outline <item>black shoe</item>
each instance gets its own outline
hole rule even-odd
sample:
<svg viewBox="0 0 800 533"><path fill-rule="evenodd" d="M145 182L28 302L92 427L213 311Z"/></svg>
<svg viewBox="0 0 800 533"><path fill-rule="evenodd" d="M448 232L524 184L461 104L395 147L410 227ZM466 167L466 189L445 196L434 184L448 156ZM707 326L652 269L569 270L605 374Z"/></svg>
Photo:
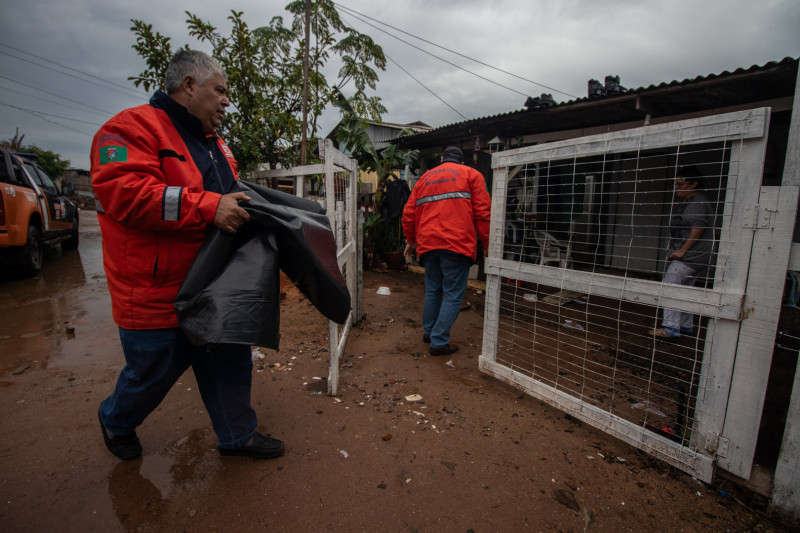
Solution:
<svg viewBox="0 0 800 533"><path fill-rule="evenodd" d="M426 343L430 344L431 340L430 335L426 334L423 334L423 342Z"/></svg>
<svg viewBox="0 0 800 533"><path fill-rule="evenodd" d="M430 347L429 351L430 355L434 356L438 356L449 355L458 351L458 346L454 344L447 344L441 347Z"/></svg>
<svg viewBox="0 0 800 533"><path fill-rule="evenodd" d="M285 448L283 443L279 440L256 433L249 444L238 448L228 449L218 448L220 455L227 456L245 456L257 459L269 459L276 458L284 454Z"/></svg>
<svg viewBox="0 0 800 533"><path fill-rule="evenodd" d="M110 452L122 460L130 460L138 458L142 455L142 448L139 440L135 432L128 435L116 435L110 436L101 419L99 419L102 432L105 444Z"/></svg>

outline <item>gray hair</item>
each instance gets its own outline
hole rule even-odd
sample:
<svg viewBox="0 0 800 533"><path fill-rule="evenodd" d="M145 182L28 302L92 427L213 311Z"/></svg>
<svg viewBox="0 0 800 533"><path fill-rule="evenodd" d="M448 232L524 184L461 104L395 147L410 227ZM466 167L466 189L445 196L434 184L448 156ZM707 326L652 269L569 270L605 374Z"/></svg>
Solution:
<svg viewBox="0 0 800 533"><path fill-rule="evenodd" d="M218 62L204 52L194 50L182 49L174 54L167 68L165 75L165 91L170 95L176 92L180 87L184 79L187 75L193 77L198 84L202 86L214 75L220 75L227 81L226 74Z"/></svg>

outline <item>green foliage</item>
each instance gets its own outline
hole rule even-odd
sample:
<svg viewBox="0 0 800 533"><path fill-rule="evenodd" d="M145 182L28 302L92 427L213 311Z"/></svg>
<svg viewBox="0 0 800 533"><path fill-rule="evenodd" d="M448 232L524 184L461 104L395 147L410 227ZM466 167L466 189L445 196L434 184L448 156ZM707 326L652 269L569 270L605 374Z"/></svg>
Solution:
<svg viewBox="0 0 800 533"><path fill-rule="evenodd" d="M37 163L51 178L55 179L59 177L69 168L71 164L70 160L62 159L61 155L51 151L43 149L35 145L24 145L20 144L22 137L16 138L0 142L0 146L10 151L19 153L34 154L38 156Z"/></svg>
<svg viewBox="0 0 800 533"><path fill-rule="evenodd" d="M24 134L20 135L17 127L13 138L6 140L0 142L0 146L12 152L36 154L38 157L37 162L42 169L53 179L60 177L71 165L70 160L62 159L61 155L34 145L23 145Z"/></svg>
<svg viewBox="0 0 800 533"><path fill-rule="evenodd" d="M199 42L210 44L213 55L225 69L228 77L229 98L232 104L220 130L244 171L253 170L266 161L272 168L295 165L300 158L297 147L302 136L302 103L305 0L295 0L285 7L293 17L291 27L286 27L282 17L276 16L265 26L250 30L243 19L243 12L232 11L228 19L232 24L230 36L223 37L215 26L186 11L189 34ZM379 98L366 96L366 88L375 89L378 78L374 68L385 70L385 58L381 48L368 37L345 25L341 20L332 0L313 0L311 4L309 78L309 111L308 138L314 138L317 133L319 117L330 102L334 92L352 82L357 91L348 100L354 108L376 120L386 111ZM152 25L133 19L131 29L136 35L136 43L133 47L146 61L147 68L137 76L130 78L136 86L163 88L164 73L172 56L170 38L153 31ZM335 83L330 83L321 72L333 55L343 63Z"/></svg>
<svg viewBox="0 0 800 533"><path fill-rule="evenodd" d="M59 177L70 167L70 163L69 159L62 159L60 154L39 147L34 144L26 145L22 144L25 134L19 135L19 128L16 128L13 137L4 141L0 141L0 146L11 152L17 152L27 154L35 154L40 157L36 161L49 176L54 179Z"/></svg>
<svg viewBox="0 0 800 533"><path fill-rule="evenodd" d="M404 150L393 144L378 152L368 134L367 125L359 116L356 107L336 89L333 89L332 103L339 108L343 116L337 132L337 142L358 161L361 170L376 173L378 177L377 201L379 206L383 200L383 190L387 181L392 177L399 179L394 170L407 166L416 169L419 165L419 150ZM380 209L364 224L366 246L383 251L401 251L403 244L402 224L399 217L393 219L383 218ZM401 135L409 134L407 130L402 130Z"/></svg>
<svg viewBox="0 0 800 533"><path fill-rule="evenodd" d="M22 152L38 154L37 164L53 179L60 177L71 165L70 160L62 159L61 155L48 150L42 149L35 145L31 145L22 148Z"/></svg>
<svg viewBox="0 0 800 533"><path fill-rule="evenodd" d="M376 241L375 243L377 248L385 252L401 251L404 247L404 236L402 230L402 223L400 218L392 219L386 218L382 218L377 227L378 229L375 237Z"/></svg>
<svg viewBox="0 0 800 533"><path fill-rule="evenodd" d="M146 92L153 88L163 89L166 69L173 55L170 43L170 38L163 36L157 32L153 32L152 25L133 19L133 25L130 29L136 33L136 44L132 46L140 56L144 58L148 68L136 77L129 77L136 87L143 86Z"/></svg>
<svg viewBox="0 0 800 533"><path fill-rule="evenodd" d="M391 145L380 152L378 152L368 134L367 125L359 116L353 104L337 89L333 89L332 103L339 108L343 115L337 134L337 140L344 149L352 154L353 158L358 159L361 170L374 172L378 175L379 183L384 182L396 169L403 168L407 165L413 168L417 168L419 163L419 150L402 150L395 145Z"/></svg>

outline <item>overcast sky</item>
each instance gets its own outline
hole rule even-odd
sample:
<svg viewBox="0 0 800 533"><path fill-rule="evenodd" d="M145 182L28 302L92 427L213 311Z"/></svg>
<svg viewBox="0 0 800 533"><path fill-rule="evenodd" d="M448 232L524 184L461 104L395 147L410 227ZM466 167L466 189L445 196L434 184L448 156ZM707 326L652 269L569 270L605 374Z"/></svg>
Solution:
<svg viewBox="0 0 800 533"><path fill-rule="evenodd" d="M550 92L558 102L586 96L586 83L591 77L602 81L606 75L619 75L623 86L632 88L718 73L800 55L800 1L794 0L475 0L344 0L341 5L481 62L470 61L371 20L384 32L343 13L344 22L373 37L395 63L388 61L376 91L388 109L384 121L402 123L422 121L434 127L523 108L526 97ZM26 143L61 153L74 167L88 169L90 140L100 125L118 111L146 102L149 96L126 80L144 69L144 62L131 47L134 41L130 20L136 18L151 24L155 30L172 38L173 50L185 44L205 50L186 32L186 9L217 26L223 35L228 35L230 9L242 11L250 29L267 24L273 16L282 15L288 23L287 0L235 0L231 2L152 0L125 2L90 0L3 0L5 16L0 19L0 140L10 139L18 128ZM65 66L116 84L83 81L51 70L58 69L86 79ZM339 119L335 110L323 116L321 136L327 134ZM429 52L421 51L391 36L392 34ZM452 63L494 82L463 72ZM511 73L506 75L486 65ZM446 59L451 65L428 54Z"/></svg>

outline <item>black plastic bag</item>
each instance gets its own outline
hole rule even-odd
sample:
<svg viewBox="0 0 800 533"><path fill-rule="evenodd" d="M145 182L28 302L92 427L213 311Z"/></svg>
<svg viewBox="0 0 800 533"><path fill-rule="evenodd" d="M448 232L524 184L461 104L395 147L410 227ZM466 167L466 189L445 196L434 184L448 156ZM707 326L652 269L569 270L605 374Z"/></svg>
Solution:
<svg viewBox="0 0 800 533"><path fill-rule="evenodd" d="M230 192L245 192L252 200L239 203L253 218L235 234L229 234L215 227L210 228L205 241L176 296L175 305L180 325L194 344L223 343L254 345L277 349L279 344L279 269L283 271L319 311L330 320L341 323L347 319L351 307L349 290L338 266L335 240L325 211L318 203L251 183L237 181Z"/></svg>

